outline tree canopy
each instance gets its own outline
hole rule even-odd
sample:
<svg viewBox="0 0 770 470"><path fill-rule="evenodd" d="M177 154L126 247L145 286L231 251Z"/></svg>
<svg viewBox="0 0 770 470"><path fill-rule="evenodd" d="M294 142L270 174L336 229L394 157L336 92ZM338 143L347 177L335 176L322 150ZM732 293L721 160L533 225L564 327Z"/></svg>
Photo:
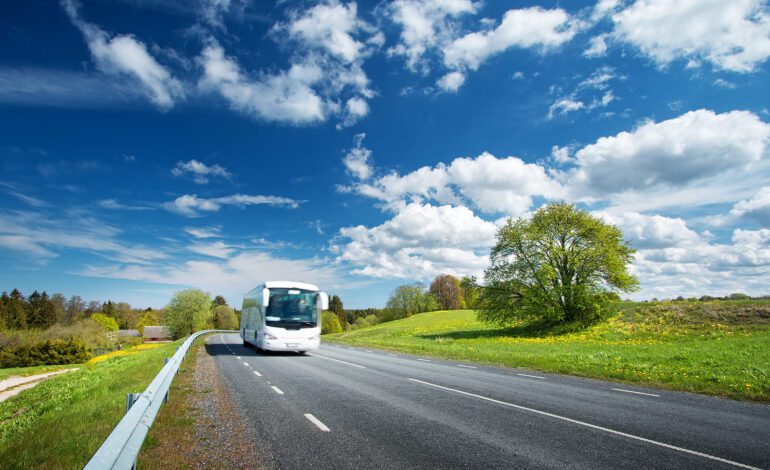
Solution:
<svg viewBox="0 0 770 470"><path fill-rule="evenodd" d="M434 296L426 292L423 284L418 282L417 283L398 286L392 293L386 304L385 320L389 320L405 318L413 314L435 310L437 310L438 307Z"/></svg>
<svg viewBox="0 0 770 470"><path fill-rule="evenodd" d="M211 316L211 310L212 302L209 294L198 289L187 289L175 293L165 310L165 322L169 329L175 339L192 334L194 332L204 329L207 321Z"/></svg>
<svg viewBox="0 0 770 470"><path fill-rule="evenodd" d="M214 307L212 317L213 329L234 330L239 328L237 315L229 306L220 304Z"/></svg>
<svg viewBox="0 0 770 470"><path fill-rule="evenodd" d="M330 310L322 312L321 330L322 334L326 334L337 333L343 331L343 329L336 314Z"/></svg>
<svg viewBox="0 0 770 470"><path fill-rule="evenodd" d="M520 218L515 221L510 219L498 232L496 244L491 253L491 263L485 272L486 285L481 294L479 319L486 322L505 323L521 319L543 318L560 321L571 321L599 315L610 294L616 291L629 292L636 289L639 281L627 270L635 252L623 239L621 230L570 204L554 203L538 209L530 219Z"/></svg>
<svg viewBox="0 0 770 470"><path fill-rule="evenodd" d="M445 310L454 310L462 308L464 304L461 287L460 286L460 280L449 274L442 274L435 278L430 285L429 291L435 298L439 308Z"/></svg>

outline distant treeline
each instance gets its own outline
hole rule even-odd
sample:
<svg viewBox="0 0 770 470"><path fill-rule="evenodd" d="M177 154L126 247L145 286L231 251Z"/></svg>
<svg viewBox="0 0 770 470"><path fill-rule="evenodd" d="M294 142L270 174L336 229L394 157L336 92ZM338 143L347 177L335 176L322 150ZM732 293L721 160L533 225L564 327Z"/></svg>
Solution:
<svg viewBox="0 0 770 470"><path fill-rule="evenodd" d="M120 329L135 329L146 324L156 324L162 317L162 311L150 309L136 309L126 302L114 302L110 300L106 302L92 301L87 302L77 295L73 295L68 300L64 295L57 293L49 296L46 291L41 292L35 291L26 298L18 289L13 289L9 294L4 291L0 297L0 330L46 329L56 324L67 326L82 320L91 318L95 314L100 313L115 320Z"/></svg>
<svg viewBox="0 0 770 470"><path fill-rule="evenodd" d="M46 364L62 364L83 362L95 354L113 350L127 343L131 344L142 342L141 338L117 335L116 330L137 330L141 336L146 325L160 325L175 326L178 314L168 309L134 308L127 302L99 301L86 301L76 294L68 298L61 294L48 295L45 291L36 291L25 297L20 290L14 289L9 293L4 291L0 297L0 367L21 367ZM212 299L203 293L206 300L206 306L202 326L226 329L238 328L239 312L230 308L221 294Z"/></svg>
<svg viewBox="0 0 770 470"><path fill-rule="evenodd" d="M699 301L703 302L712 301L743 300L770 300L770 295L753 296L743 293L732 293L723 297L717 296L704 295L700 297L690 297L686 298L681 296L671 299L662 299L660 300L681 301ZM658 298L651 298L649 302L659 302ZM645 300L641 302L648 302Z"/></svg>

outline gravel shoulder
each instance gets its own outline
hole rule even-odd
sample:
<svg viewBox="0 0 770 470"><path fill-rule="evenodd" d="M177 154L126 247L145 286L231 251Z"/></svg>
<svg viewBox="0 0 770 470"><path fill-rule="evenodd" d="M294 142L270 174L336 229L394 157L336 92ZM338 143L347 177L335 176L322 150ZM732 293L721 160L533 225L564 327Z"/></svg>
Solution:
<svg viewBox="0 0 770 470"><path fill-rule="evenodd" d="M218 365L203 344L196 346L194 352L188 356L171 390L169 401L162 409L151 430L138 460L139 468L172 468L261 469L268 468L265 457L254 445L254 440L248 427L222 380Z"/></svg>

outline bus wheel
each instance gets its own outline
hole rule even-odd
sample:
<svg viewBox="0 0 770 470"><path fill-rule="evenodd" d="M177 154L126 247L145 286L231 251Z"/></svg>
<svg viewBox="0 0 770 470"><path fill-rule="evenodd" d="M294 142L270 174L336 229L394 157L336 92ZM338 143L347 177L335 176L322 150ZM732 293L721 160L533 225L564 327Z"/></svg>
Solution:
<svg viewBox="0 0 770 470"><path fill-rule="evenodd" d="M298 351L298 354L301 355L306 355L306 351Z"/></svg>

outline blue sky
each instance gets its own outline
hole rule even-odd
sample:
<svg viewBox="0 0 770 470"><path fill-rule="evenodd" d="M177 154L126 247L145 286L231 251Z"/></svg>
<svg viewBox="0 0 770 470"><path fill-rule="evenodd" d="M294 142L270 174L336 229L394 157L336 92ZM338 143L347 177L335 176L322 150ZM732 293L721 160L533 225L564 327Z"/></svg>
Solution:
<svg viewBox="0 0 770 470"><path fill-rule="evenodd" d="M163 306L174 291L191 286L224 295L237 306L243 292L265 279L291 278L316 283L352 307L382 306L394 286L444 273L482 275L497 227L508 217L526 216L545 202L568 200L621 227L637 253L633 268L643 285L636 299L741 292L766 295L770 261L770 121L769 100L770 12L761 0L653 0L545 1L399 0L391 2L258 2L246 0L105 0L52 2L32 0L7 4L0 19L4 47L0 48L0 243L1 287L79 294L88 299L126 300L137 306Z"/></svg>

